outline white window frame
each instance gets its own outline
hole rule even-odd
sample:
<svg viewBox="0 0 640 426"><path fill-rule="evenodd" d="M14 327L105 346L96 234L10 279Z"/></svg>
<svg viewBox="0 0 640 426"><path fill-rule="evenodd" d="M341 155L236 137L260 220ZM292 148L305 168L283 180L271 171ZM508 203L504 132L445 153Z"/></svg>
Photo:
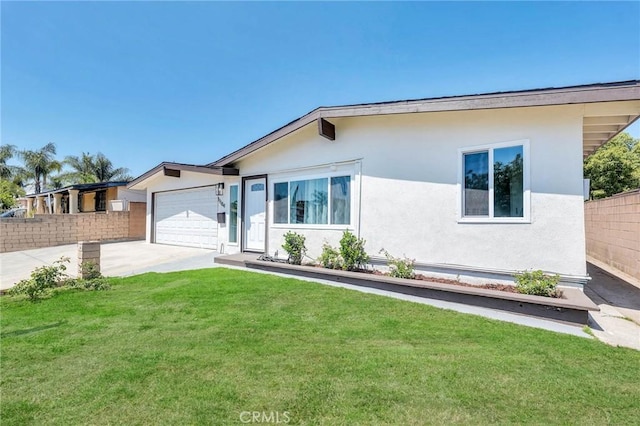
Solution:
<svg viewBox="0 0 640 426"><path fill-rule="evenodd" d="M269 184L271 186L269 200L270 208L269 225L275 229L320 229L343 230L352 230L354 226L355 210L354 205L355 175L353 171L334 171L336 172L298 175L291 175L270 179ZM275 185L279 183L288 183L288 200L287 205L288 221L290 221L290 182L299 181L328 178L328 199L327 201L328 223L331 219L331 195L330 190L332 177L349 177L350 188L350 209L349 224L310 224L288 223L275 223Z"/></svg>
<svg viewBox="0 0 640 426"><path fill-rule="evenodd" d="M530 188L530 141L527 139L459 148L458 151L457 210L457 223L531 223ZM523 146L523 217L494 217L494 176L493 171L494 149L513 147L515 146ZM489 177L489 216L464 216L464 155L488 151Z"/></svg>

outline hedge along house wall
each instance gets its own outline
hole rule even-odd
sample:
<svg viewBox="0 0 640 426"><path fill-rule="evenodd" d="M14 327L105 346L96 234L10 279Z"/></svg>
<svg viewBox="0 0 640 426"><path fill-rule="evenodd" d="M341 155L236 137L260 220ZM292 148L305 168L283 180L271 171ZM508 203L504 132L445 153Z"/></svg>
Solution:
<svg viewBox="0 0 640 426"><path fill-rule="evenodd" d="M130 202L130 211L122 211L93 213L45 215L38 215L30 219L22 219L6 218L0 219L0 253L41 248L74 243L87 240L109 241L120 240L133 240L144 239L145 221L146 208L144 203Z"/></svg>
<svg viewBox="0 0 640 426"><path fill-rule="evenodd" d="M603 199L585 202L586 251L588 256L605 263L628 275L640 280L640 189Z"/></svg>

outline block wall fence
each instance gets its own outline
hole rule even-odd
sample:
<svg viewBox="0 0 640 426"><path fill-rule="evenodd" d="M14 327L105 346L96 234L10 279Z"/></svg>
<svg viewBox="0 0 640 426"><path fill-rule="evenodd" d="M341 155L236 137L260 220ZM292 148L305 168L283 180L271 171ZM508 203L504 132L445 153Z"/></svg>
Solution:
<svg viewBox="0 0 640 426"><path fill-rule="evenodd" d="M640 280L640 189L603 199L585 202L585 223L587 255L607 264L630 276Z"/></svg>
<svg viewBox="0 0 640 426"><path fill-rule="evenodd" d="M130 211L117 211L94 213L66 214L46 214L24 219L8 218L0 219L0 253L56 246L92 240L101 241L128 240L139 240L145 238L146 203L136 202L130 202Z"/></svg>

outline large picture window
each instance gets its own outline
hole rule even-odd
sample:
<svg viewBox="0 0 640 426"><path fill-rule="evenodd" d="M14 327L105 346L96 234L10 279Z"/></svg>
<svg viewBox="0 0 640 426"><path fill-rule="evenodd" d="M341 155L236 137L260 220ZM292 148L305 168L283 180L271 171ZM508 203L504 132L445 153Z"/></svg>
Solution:
<svg viewBox="0 0 640 426"><path fill-rule="evenodd" d="M461 185L462 189L462 207L461 215L462 219L484 219L518 221L528 219L528 188L526 184L528 180L528 168L527 164L528 146L528 141L521 141L510 144L501 144L464 150L460 150L462 167Z"/></svg>
<svg viewBox="0 0 640 426"><path fill-rule="evenodd" d="M336 176L292 181L274 183L274 224L346 225L350 225L351 209L351 176Z"/></svg>

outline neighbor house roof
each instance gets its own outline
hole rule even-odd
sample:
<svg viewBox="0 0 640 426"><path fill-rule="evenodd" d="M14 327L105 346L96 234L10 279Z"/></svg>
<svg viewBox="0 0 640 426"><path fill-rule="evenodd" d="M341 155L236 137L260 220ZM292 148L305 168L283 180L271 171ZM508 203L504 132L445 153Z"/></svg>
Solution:
<svg viewBox="0 0 640 426"><path fill-rule="evenodd" d="M233 168L209 165L198 165L167 162L163 162L128 183L128 188L132 188L159 173L170 176L179 177L179 172L182 171L219 175L238 175L239 171Z"/></svg>
<svg viewBox="0 0 640 426"><path fill-rule="evenodd" d="M77 184L71 185L58 189L43 192L36 194L29 194L25 197L41 196L49 194L53 194L62 192L66 192L70 190L78 190L82 192L93 191L105 189L111 187L127 186L128 181L115 181L113 182L103 182L95 183Z"/></svg>
<svg viewBox="0 0 640 426"><path fill-rule="evenodd" d="M640 100L640 80L625 81L574 86L503 92L406 100L327 107L320 107L235 151L206 166L218 167L229 166L240 159L289 134L316 121L321 126L321 119L344 117L415 113L525 107L576 104L619 101ZM584 124L584 155L588 154L610 139L638 118L640 111L635 110L628 114L623 114L613 117L589 117Z"/></svg>

